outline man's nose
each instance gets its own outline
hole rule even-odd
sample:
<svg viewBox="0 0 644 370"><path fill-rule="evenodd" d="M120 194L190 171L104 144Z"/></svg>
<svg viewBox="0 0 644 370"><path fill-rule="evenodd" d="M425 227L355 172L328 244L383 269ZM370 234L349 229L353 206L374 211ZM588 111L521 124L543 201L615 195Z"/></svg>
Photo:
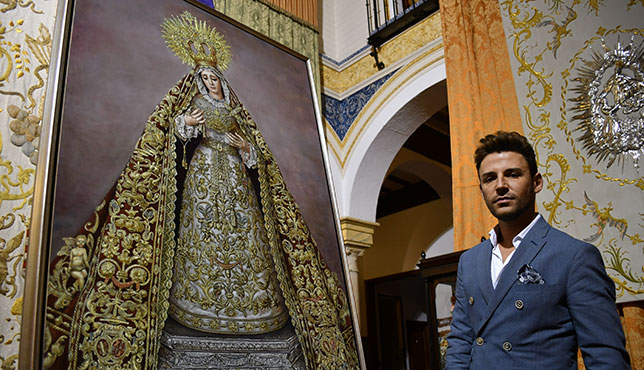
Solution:
<svg viewBox="0 0 644 370"><path fill-rule="evenodd" d="M506 181L505 177L501 176L499 176L496 181L495 186L496 192L502 194L508 191L507 181Z"/></svg>

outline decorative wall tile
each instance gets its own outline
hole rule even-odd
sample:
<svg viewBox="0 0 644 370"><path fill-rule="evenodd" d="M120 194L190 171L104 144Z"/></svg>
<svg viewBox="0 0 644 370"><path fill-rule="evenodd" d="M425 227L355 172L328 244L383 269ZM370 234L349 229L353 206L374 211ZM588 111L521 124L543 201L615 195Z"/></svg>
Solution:
<svg viewBox="0 0 644 370"><path fill-rule="evenodd" d="M342 100L338 100L330 96L322 94L323 114L325 118L333 128L338 137L343 140L352 123L369 100L377 91L396 71L393 71L361 89Z"/></svg>

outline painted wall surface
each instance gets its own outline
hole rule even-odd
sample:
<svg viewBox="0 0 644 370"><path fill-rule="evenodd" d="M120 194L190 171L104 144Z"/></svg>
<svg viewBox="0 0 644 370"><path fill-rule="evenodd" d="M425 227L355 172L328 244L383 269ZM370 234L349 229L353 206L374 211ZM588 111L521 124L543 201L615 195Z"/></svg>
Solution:
<svg viewBox="0 0 644 370"><path fill-rule="evenodd" d="M642 56L644 2L632 0L599 1L525 0L500 0L500 5L525 134L535 146L540 170L544 176L546 185L537 198L539 211L553 226L596 245L602 252L608 273L616 283L618 301L624 302L644 299L644 172L635 166L644 166L644 159L639 158L644 152L644 67Z"/></svg>
<svg viewBox="0 0 644 370"><path fill-rule="evenodd" d="M415 269L420 259L420 254L438 237L452 225L451 210L451 200L439 199L407 210L377 219L380 225L374 232L374 245L367 251L363 257L365 269L363 271L365 280ZM450 217L436 217L436 215L450 215Z"/></svg>
<svg viewBox="0 0 644 370"><path fill-rule="evenodd" d="M322 52L326 60L336 64L341 64L349 58L353 57L357 53L367 48L367 39L369 34L365 4L364 0L324 0L322 3Z"/></svg>
<svg viewBox="0 0 644 370"><path fill-rule="evenodd" d="M32 201L44 99L52 42L52 30L55 18L56 1L35 0L30 2L22 1L4 2L0 9L0 288L0 362L3 369L17 367L18 359L28 231L31 221Z"/></svg>

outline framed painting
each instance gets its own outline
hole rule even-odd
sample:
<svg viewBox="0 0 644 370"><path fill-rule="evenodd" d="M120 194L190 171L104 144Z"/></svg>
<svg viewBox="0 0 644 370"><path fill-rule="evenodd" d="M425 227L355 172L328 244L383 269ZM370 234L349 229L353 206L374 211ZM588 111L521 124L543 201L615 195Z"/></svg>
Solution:
<svg viewBox="0 0 644 370"><path fill-rule="evenodd" d="M113 367L118 368L157 368L174 349L168 346L171 327L198 340L241 343L290 329L301 366L308 368L361 368L363 362L344 252L328 167L326 147L309 60L195 1L162 0L120 1L76 0L62 3L57 22L61 35L54 42L48 100L37 175L22 334L21 364L57 368Z"/></svg>

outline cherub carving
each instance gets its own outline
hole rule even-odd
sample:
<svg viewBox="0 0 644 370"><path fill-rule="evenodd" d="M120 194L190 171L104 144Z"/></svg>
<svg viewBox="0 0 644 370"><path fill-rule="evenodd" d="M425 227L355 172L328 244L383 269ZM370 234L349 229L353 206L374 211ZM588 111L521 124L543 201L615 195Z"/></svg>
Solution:
<svg viewBox="0 0 644 370"><path fill-rule="evenodd" d="M74 278L74 287L78 290L82 289L85 283L85 279L88 273L87 269L89 266L89 260L86 249L87 239L84 235L80 235L75 238L65 238L65 242L70 249L70 276Z"/></svg>

